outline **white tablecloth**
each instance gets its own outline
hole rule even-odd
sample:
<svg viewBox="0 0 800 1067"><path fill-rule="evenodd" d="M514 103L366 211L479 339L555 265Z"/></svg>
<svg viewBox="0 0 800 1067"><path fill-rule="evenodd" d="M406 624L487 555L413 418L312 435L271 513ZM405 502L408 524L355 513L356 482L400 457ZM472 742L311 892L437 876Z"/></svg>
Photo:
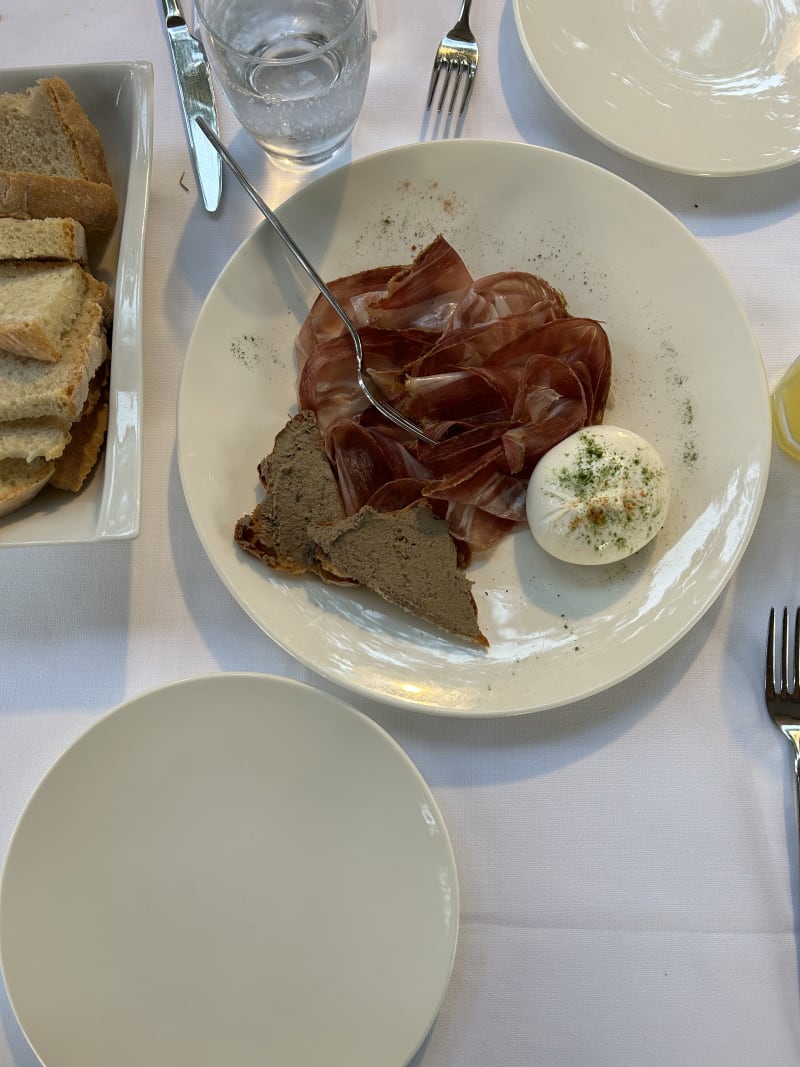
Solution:
<svg viewBox="0 0 800 1067"><path fill-rule="evenodd" d="M765 505L754 537L729 587L693 630L655 664L600 696L560 710L501 720L440 719L338 694L376 719L406 750L430 784L451 832L461 877L461 930L453 977L439 1017L414 1063L426 1067L695 1067L788 1067L800 1060L800 990L798 986L798 849L789 748L767 719L760 688L768 607L800 601L800 468L775 449ZM204 554L184 503L175 455L176 398L182 358L201 304L219 271L260 217L229 179L218 217L205 214L196 194L157 0L101 4L15 0L0 11L0 61L5 67L148 58L155 67L155 136L145 284L145 455L141 536L132 543L0 551L0 859L29 794L52 761L104 711L150 687L198 673L244 670L286 675L334 692L265 637L226 592ZM797 269L800 244L800 182L796 167L759 177L712 180L668 174L634 162L595 141L561 112L538 83L518 42L511 0L480 0L471 18L482 49L479 80L460 135L528 142L559 149L599 164L638 185L685 222L721 265L751 318L772 383L795 356L800 342ZM442 134L424 113L424 94L435 44L457 15L457 3L377 0L378 29L367 99L349 149L336 162ZM305 179L271 169L222 104L221 129L271 204L278 205ZM0 1067L33 1067L35 1062L0 987Z"/></svg>

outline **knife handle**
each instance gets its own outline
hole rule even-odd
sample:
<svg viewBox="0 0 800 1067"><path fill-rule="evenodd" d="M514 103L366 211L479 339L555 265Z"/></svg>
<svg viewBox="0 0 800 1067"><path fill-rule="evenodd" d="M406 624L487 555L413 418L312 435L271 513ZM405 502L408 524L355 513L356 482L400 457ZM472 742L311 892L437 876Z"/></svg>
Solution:
<svg viewBox="0 0 800 1067"><path fill-rule="evenodd" d="M181 8L179 4L178 0L162 0L163 10L168 27L178 22L181 24L186 25Z"/></svg>

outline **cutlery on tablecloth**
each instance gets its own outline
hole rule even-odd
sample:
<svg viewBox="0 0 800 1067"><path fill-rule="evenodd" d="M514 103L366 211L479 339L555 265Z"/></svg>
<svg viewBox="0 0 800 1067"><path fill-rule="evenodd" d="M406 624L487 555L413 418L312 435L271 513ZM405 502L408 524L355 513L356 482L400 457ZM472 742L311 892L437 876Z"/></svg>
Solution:
<svg viewBox="0 0 800 1067"><path fill-rule="evenodd" d="M795 759L794 764L796 788L798 800L798 813L800 813L800 608L795 612L794 633L790 640L789 613L785 607L782 614L780 655L777 665L775 661L776 639L776 617L774 607L770 612L767 642L764 684L766 705L771 719L792 745Z"/></svg>
<svg viewBox="0 0 800 1067"><path fill-rule="evenodd" d="M425 434L416 424L398 412L386 401L376 394L376 386L368 381L368 372L364 365L362 346L358 331L339 302L294 240L265 202L216 133L201 117L196 120L198 125L250 197L271 225L305 272L342 321L351 336L355 349L358 386L368 401L391 422L411 433L424 442L432 445L437 443Z"/></svg>
<svg viewBox="0 0 800 1067"><path fill-rule="evenodd" d="M452 115L459 86L463 77L466 83L458 116L463 114L473 89L478 65L478 44L469 24L469 13L472 0L462 0L461 12L455 25L441 40L435 56L426 105L427 110L431 107L440 75L445 74L437 110L442 111L451 77L453 81L448 113Z"/></svg>
<svg viewBox="0 0 800 1067"><path fill-rule="evenodd" d="M222 166L220 158L206 138L198 135L196 120L202 117L215 132L219 129L214 91L208 61L202 45L189 31L177 0L162 0L167 35L174 67L193 164L206 210L215 213L220 203L222 183Z"/></svg>

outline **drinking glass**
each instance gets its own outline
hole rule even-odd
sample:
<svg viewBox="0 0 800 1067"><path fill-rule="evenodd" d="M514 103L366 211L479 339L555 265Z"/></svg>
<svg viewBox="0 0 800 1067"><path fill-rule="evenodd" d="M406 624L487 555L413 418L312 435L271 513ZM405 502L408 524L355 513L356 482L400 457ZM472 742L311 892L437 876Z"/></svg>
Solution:
<svg viewBox="0 0 800 1067"><path fill-rule="evenodd" d="M316 165L330 158L346 141L355 124L364 99L369 75L371 40L365 0L195 0L199 29L213 70L231 106L242 125L273 159L289 165Z"/></svg>
<svg viewBox="0 0 800 1067"><path fill-rule="evenodd" d="M800 357L787 370L773 391L771 399L773 428L776 441L783 450L795 459L800 460Z"/></svg>

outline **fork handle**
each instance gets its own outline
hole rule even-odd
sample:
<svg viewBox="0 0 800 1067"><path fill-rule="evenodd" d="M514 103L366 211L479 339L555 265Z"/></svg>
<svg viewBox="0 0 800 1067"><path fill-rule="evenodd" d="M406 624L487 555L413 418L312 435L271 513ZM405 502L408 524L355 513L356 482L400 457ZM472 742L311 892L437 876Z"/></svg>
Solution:
<svg viewBox="0 0 800 1067"><path fill-rule="evenodd" d="M435 441L427 435L414 423L398 412L388 403L376 396L364 368L362 344L358 333L347 314L332 292L291 236L257 191L220 139L202 117L195 120L249 196L272 226L298 263L325 298L342 321L354 344L358 385L369 401L391 421L429 445L435 445Z"/></svg>
<svg viewBox="0 0 800 1067"><path fill-rule="evenodd" d="M458 20L458 23L466 25L468 22L472 0L462 0L462 5Z"/></svg>
<svg viewBox="0 0 800 1067"><path fill-rule="evenodd" d="M800 819L800 726L786 725L782 725L781 729L783 733L792 744L795 756L794 765L796 791L797 805L796 810ZM800 833L800 824L798 828Z"/></svg>

